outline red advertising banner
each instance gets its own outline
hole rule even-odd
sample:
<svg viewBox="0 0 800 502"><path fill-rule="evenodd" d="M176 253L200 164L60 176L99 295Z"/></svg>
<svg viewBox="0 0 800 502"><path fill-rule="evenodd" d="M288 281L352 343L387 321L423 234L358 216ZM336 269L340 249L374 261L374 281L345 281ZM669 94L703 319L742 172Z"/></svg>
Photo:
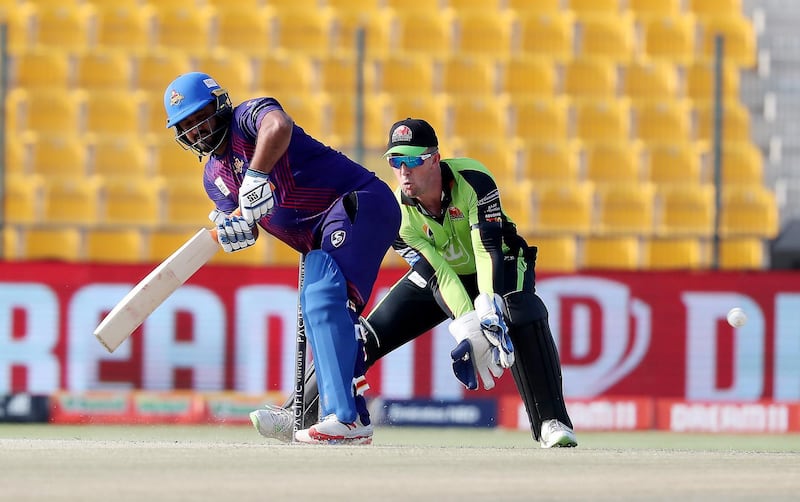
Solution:
<svg viewBox="0 0 800 502"><path fill-rule="evenodd" d="M42 263L0 263L0 394L138 390L151 391L193 390L204 392L233 391L256 396L275 391L287 395L293 387L294 343L297 274L295 268L206 266L167 300L114 354L108 354L91 333L102 318L152 267ZM694 402L800 401L800 274L789 272L634 272L538 276L537 290L549 308L551 328L560 350L565 396L573 401L644 396ZM453 399L466 395L451 373L449 353L454 342L443 325L378 362L368 373L372 397ZM470 392L470 397L515 396L512 376L506 374L492 392ZM381 272L373 300L381 296L404 271L390 268ZM729 308L740 306L749 317L746 325L734 329L724 321Z"/></svg>

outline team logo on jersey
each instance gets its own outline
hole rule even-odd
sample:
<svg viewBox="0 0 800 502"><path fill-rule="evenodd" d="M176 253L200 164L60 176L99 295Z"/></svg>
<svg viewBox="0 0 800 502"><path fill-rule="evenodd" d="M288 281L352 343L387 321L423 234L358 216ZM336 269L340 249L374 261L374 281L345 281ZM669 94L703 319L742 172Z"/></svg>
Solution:
<svg viewBox="0 0 800 502"><path fill-rule="evenodd" d="M464 219L464 215L460 209L456 207L449 207L448 210L449 215L452 221L453 220L460 219Z"/></svg>
<svg viewBox="0 0 800 502"><path fill-rule="evenodd" d="M428 239L433 240L434 236L432 229L427 224L423 224L422 230L425 235L426 235Z"/></svg>
<svg viewBox="0 0 800 502"><path fill-rule="evenodd" d="M332 245L336 248L340 247L344 242L346 238L346 232L343 230L337 230L332 233L330 239Z"/></svg>
<svg viewBox="0 0 800 502"><path fill-rule="evenodd" d="M176 106L180 104L183 100L184 96L175 90L174 89L171 91L170 98L170 105L172 106Z"/></svg>
<svg viewBox="0 0 800 502"><path fill-rule="evenodd" d="M410 128L405 125L401 125L392 132L391 143L403 142L407 142L411 141L412 137L412 132Z"/></svg>
<svg viewBox="0 0 800 502"><path fill-rule="evenodd" d="M244 160L238 157L234 157L233 164L233 169L235 173L240 174L242 173L244 164Z"/></svg>

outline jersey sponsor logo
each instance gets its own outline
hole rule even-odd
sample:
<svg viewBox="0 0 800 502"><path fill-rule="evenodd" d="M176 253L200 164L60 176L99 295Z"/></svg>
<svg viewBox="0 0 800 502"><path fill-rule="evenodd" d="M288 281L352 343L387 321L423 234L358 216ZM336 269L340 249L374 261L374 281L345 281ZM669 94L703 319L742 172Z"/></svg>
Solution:
<svg viewBox="0 0 800 502"><path fill-rule="evenodd" d="M494 189L487 194L476 203L480 205L488 204L494 201L499 199L499 193L498 189Z"/></svg>
<svg viewBox="0 0 800 502"><path fill-rule="evenodd" d="M214 181L215 186L221 191L223 195L228 196L229 196L231 192L230 191L224 182L221 177L217 177Z"/></svg>
<svg viewBox="0 0 800 502"><path fill-rule="evenodd" d="M174 89L171 91L170 98L170 105L172 106L176 106L180 104L183 100L184 96L175 90Z"/></svg>
<svg viewBox="0 0 800 502"><path fill-rule="evenodd" d="M346 238L346 232L343 230L337 230L332 233L330 239L332 245L336 248L340 247L344 242Z"/></svg>
<svg viewBox="0 0 800 502"><path fill-rule="evenodd" d="M464 215L462 211L457 207L449 207L448 210L449 215L451 219L451 220L464 219Z"/></svg>

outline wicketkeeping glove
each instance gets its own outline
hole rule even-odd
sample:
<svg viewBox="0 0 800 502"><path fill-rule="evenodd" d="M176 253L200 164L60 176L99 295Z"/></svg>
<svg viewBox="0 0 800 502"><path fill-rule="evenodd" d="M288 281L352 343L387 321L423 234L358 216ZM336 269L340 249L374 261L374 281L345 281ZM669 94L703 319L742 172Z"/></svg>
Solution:
<svg viewBox="0 0 800 502"><path fill-rule="evenodd" d="M498 363L499 356L495 355L498 350L490 344L484 334L475 311L471 311L454 320L449 326L449 330L458 343L451 353L453 371L458 380L470 390L476 390L478 386L478 378L483 384L484 389L489 390L495 386L494 379L502 376L503 370Z"/></svg>
<svg viewBox="0 0 800 502"><path fill-rule="evenodd" d="M274 205L273 189L267 174L252 169L248 169L245 174L242 185L239 191L239 206L243 217L249 226L254 226L259 220L270 212Z"/></svg>
<svg viewBox="0 0 800 502"><path fill-rule="evenodd" d="M474 300L475 307L483 333L491 345L498 349L496 354L499 358L498 363L504 368L510 368L514 363L515 359L514 352L514 348L508 333L508 329L504 319L501 307L503 300L499 295L495 294L492 296L486 293L482 293Z"/></svg>
<svg viewBox="0 0 800 502"><path fill-rule="evenodd" d="M217 225L217 239L225 252L233 252L241 250L251 246L255 244L257 234L251 226L240 216L235 215L225 218L222 223Z"/></svg>

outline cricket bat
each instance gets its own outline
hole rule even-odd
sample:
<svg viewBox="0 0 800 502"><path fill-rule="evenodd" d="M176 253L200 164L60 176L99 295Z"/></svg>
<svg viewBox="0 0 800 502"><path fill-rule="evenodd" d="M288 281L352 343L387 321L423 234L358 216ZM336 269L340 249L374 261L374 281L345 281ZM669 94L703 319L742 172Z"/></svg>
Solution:
<svg viewBox="0 0 800 502"><path fill-rule="evenodd" d="M108 351L112 352L138 328L150 314L201 267L211 259L220 248L216 234L216 229L201 229L190 239L139 282L109 313L94 331L94 335Z"/></svg>

